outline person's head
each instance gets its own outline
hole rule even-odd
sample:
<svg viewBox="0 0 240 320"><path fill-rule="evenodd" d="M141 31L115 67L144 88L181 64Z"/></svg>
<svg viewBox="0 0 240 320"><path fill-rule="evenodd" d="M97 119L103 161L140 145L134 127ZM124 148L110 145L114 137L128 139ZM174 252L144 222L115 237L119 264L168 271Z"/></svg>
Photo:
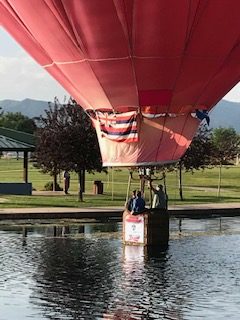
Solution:
<svg viewBox="0 0 240 320"><path fill-rule="evenodd" d="M163 185L161 184L159 184L156 189L159 190L163 191Z"/></svg>
<svg viewBox="0 0 240 320"><path fill-rule="evenodd" d="M136 197L136 190L133 190L132 193L132 197Z"/></svg>
<svg viewBox="0 0 240 320"><path fill-rule="evenodd" d="M141 196L141 191L137 191L137 197L140 198Z"/></svg>

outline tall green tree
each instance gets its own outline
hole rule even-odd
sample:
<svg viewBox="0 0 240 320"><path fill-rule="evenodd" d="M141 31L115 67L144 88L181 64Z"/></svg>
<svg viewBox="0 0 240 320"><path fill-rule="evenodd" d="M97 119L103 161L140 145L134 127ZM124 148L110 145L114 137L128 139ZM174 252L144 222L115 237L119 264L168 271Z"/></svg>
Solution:
<svg viewBox="0 0 240 320"><path fill-rule="evenodd" d="M182 175L182 171L184 170L187 172L192 172L192 173L196 170L204 169L210 166L212 162L213 148L212 135L212 131L206 124L202 124L199 128L189 147L184 155L179 162L177 166L179 171L179 191L180 199L183 200Z"/></svg>
<svg viewBox="0 0 240 320"><path fill-rule="evenodd" d="M37 165L41 168L43 172L49 172L54 178L54 187L56 187L57 181L57 176L62 170L75 171L79 177L79 200L83 201L83 196L85 180L85 171L91 172L95 171L102 171L102 166L101 157L97 138L95 130L92 126L91 120L81 107L74 101L70 101L67 105L61 105L56 99L54 105L49 104L49 110L44 111L47 113L38 119L39 127L37 134L38 142L35 154Z"/></svg>
<svg viewBox="0 0 240 320"><path fill-rule="evenodd" d="M228 164L233 160L234 160L239 152L240 148L240 137L235 130L236 129L230 128L224 128L220 127L213 130L212 141L214 149L213 158L212 163L219 166L219 170L218 191L218 198L220 195L221 184L222 176L222 167L224 164Z"/></svg>
<svg viewBox="0 0 240 320"><path fill-rule="evenodd" d="M0 123L0 127L3 127L19 131L21 131L32 134L34 133L36 129L36 125L34 120L24 115L19 112L14 113L12 112L6 112L8 113L1 112Z"/></svg>
<svg viewBox="0 0 240 320"><path fill-rule="evenodd" d="M212 130L208 126L204 124L204 125L200 126L198 130L189 147L184 155L181 160L183 166L186 172L193 172L197 170L203 169L211 165L212 161L213 147L212 134Z"/></svg>

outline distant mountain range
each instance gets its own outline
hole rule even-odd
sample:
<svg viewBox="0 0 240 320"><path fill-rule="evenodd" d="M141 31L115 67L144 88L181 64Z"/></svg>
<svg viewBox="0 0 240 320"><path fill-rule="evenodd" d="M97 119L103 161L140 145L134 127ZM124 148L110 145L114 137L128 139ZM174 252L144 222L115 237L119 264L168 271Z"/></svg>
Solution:
<svg viewBox="0 0 240 320"><path fill-rule="evenodd" d="M25 99L21 101L11 100L4 100L0 101L0 106L4 112L14 112L12 113L18 112L22 113L22 114L27 116L30 118L37 117L44 113L44 110L48 109L48 103L47 101L43 101L30 99Z"/></svg>
<svg viewBox="0 0 240 320"><path fill-rule="evenodd" d="M214 128L219 127L232 127L238 132L240 132L240 103L231 102L226 100L221 100L214 108L209 114L210 118L210 127ZM8 100L4 100L0 101L0 106L4 112L19 112L31 118L36 117L42 114L44 114L44 110L48 109L48 101L43 101L28 99L22 101Z"/></svg>
<svg viewBox="0 0 240 320"><path fill-rule="evenodd" d="M225 100L221 100L210 112L209 114L210 118L210 127L215 128L219 127L223 127L227 128L230 127L234 128L237 132L240 132L240 102L232 102Z"/></svg>

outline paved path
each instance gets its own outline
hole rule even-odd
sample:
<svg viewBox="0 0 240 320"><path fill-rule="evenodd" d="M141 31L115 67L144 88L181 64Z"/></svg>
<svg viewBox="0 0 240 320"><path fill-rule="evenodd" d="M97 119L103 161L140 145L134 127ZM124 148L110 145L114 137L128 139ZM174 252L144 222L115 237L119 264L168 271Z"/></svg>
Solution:
<svg viewBox="0 0 240 320"><path fill-rule="evenodd" d="M39 208L0 208L0 220L11 219L11 220L16 219L64 219L112 219L110 218L121 220L124 207L109 207L105 208L101 207L83 208L55 207L43 207ZM182 218L190 217L193 218L207 218L217 216L240 216L240 203L218 203L214 204L180 205L169 206L169 213L171 217Z"/></svg>
<svg viewBox="0 0 240 320"><path fill-rule="evenodd" d="M16 220L23 219L116 219L121 220L124 207L111 206L106 208L102 207L81 208L63 207L49 207L27 208L0 208L0 220L11 219L11 220L18 219ZM184 218L188 217L195 218L207 218L217 216L240 216L240 203L213 203L209 204L201 204L179 205L173 205L169 206L169 213L171 217ZM42 191L33 191L33 195L45 195L52 196L61 195L65 196L64 192ZM0 197L0 203L4 201L4 197Z"/></svg>

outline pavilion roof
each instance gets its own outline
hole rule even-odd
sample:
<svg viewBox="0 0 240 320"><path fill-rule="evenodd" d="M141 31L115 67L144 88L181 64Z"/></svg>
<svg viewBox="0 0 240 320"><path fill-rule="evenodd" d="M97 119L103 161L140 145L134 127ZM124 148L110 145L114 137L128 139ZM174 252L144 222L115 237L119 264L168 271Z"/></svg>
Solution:
<svg viewBox="0 0 240 320"><path fill-rule="evenodd" d="M36 146L36 139L34 135L19 131L18 131L11 129L0 127L0 151L34 151Z"/></svg>

